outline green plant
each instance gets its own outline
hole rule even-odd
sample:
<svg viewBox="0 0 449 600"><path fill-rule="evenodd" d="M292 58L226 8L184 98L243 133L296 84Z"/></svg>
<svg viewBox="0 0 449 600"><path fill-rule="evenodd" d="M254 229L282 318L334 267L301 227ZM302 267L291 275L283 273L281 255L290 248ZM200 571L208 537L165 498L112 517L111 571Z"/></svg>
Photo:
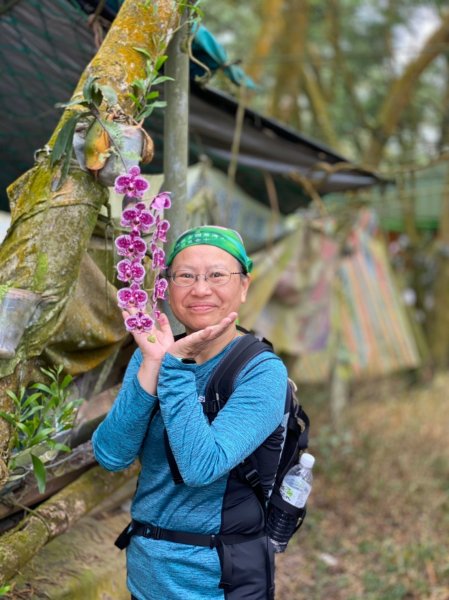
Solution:
<svg viewBox="0 0 449 600"><path fill-rule="evenodd" d="M2 585L0 588L0 597L4 596L11 591L12 587L11 585L7 584L6 585Z"/></svg>
<svg viewBox="0 0 449 600"><path fill-rule="evenodd" d="M53 148L50 163L52 167L61 160L61 175L58 182L58 187L63 183L67 176L72 155L73 141L76 127L81 120L85 120L90 118L98 124L106 135L111 138L115 146L118 147L120 141L117 136L119 135L118 129L113 122L101 118L100 108L103 103L108 109L112 109L118 102L117 95L114 89L109 86L99 84L96 77L91 76L86 80L81 94L76 94L71 101L64 103L57 103L57 107L67 108L78 107L64 123L57 136ZM106 153L109 150L107 145Z"/></svg>
<svg viewBox="0 0 449 600"><path fill-rule="evenodd" d="M140 121L150 116L155 108L162 108L166 106L166 102L158 100L159 96L159 91L152 91L151 88L167 81L173 81L172 77L159 75L159 71L167 59L166 55L160 56L154 63L148 51L142 48L135 47L134 49L146 58L145 77L134 80L131 85L131 91L129 95L134 105L136 121Z"/></svg>
<svg viewBox="0 0 449 600"><path fill-rule="evenodd" d="M33 471L40 492L45 491L46 483L46 471L44 463L41 459L42 453L48 450L70 452L69 447L53 439L57 434L72 428L78 407L82 403L82 399L69 400L70 391L69 387L73 380L72 375L62 375L62 365L52 369L40 369L49 378L49 384L39 383L34 383L27 389L22 386L17 396L11 389L6 392L14 403L15 411L11 412L0 411L0 415L12 426L14 432L12 438L12 454L8 467L12 472L27 458L31 459Z"/></svg>

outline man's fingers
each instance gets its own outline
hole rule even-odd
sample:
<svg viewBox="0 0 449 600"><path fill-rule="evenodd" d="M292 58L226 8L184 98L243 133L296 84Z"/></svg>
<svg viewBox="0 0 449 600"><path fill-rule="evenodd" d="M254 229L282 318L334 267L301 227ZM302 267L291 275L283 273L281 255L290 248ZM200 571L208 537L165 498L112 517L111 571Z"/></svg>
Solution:
<svg viewBox="0 0 449 600"><path fill-rule="evenodd" d="M163 313L162 312L157 321L159 327L162 332L171 331L171 328L169 320L167 316Z"/></svg>

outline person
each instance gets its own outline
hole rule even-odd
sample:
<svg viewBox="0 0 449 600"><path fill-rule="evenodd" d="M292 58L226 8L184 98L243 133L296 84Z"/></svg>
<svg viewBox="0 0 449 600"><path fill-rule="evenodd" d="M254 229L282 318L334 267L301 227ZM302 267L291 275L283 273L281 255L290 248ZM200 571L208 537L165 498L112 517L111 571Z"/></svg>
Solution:
<svg viewBox="0 0 449 600"><path fill-rule="evenodd" d="M138 347L130 360L121 389L109 413L94 433L92 441L96 459L104 468L114 471L127 468L138 458L142 466L131 508L132 523L138 523L140 528L129 540L127 551L127 584L134 600L241 600L266 600L273 597L274 553L264 530L265 522L264 510L251 487L235 475L236 468L243 460L265 444L265 449L274 459L258 466L265 490L273 483L281 448L287 380L286 368L278 357L268 350L251 359L238 375L233 393L210 424L202 408L206 385L211 375L242 334L236 326L239 307L246 301L252 264L239 234L233 230L214 226L202 226L187 231L177 239L167 259L169 305L174 315L185 328L186 335L175 341L167 316L161 314L150 342L146 334L133 334ZM183 482L174 483L163 435L168 437L169 445Z"/></svg>

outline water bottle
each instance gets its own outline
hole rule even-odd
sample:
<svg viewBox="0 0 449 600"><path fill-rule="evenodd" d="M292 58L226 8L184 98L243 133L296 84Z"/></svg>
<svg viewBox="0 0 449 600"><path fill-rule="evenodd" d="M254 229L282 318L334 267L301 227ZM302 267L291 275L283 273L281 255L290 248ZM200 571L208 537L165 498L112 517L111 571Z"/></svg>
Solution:
<svg viewBox="0 0 449 600"><path fill-rule="evenodd" d="M315 459L311 454L303 453L298 464L294 465L287 473L284 478L280 490L280 494L283 500L299 509L304 507L311 491L313 478L312 469ZM269 512L267 526L267 532L276 553L284 552L297 524L297 517L277 507L272 506Z"/></svg>

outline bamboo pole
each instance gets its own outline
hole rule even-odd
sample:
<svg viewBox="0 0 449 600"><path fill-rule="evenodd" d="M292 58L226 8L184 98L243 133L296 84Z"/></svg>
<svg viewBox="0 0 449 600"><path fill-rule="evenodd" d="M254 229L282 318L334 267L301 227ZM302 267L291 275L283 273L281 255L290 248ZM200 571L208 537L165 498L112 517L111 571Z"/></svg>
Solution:
<svg viewBox="0 0 449 600"><path fill-rule="evenodd" d="M181 20L181 27L174 35L169 45L165 73L174 80L165 83L165 97L167 105L164 115L164 188L171 192L172 203L173 207L170 212L170 220L171 226L168 233L168 241L167 248L171 246L175 240L186 228L187 179L188 169L188 126L189 104L189 57L187 52L189 31L187 23L188 17L188 11L184 11ZM164 302L164 311L168 316L174 333L181 333L183 329L173 316L168 302Z"/></svg>
<svg viewBox="0 0 449 600"><path fill-rule="evenodd" d="M174 35L169 45L165 73L174 80L165 83L165 97L167 105L164 115L164 188L170 191L173 203L170 216L169 244L173 242L186 227L187 178L188 158L188 126L189 104L189 57L187 52L188 28L187 22L188 14L184 12L181 22L181 27Z"/></svg>

